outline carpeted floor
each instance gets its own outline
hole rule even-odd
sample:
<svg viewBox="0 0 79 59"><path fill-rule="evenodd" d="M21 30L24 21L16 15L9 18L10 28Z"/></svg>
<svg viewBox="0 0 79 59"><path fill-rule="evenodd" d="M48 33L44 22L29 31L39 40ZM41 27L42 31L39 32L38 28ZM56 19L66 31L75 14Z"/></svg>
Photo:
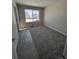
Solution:
<svg viewBox="0 0 79 59"><path fill-rule="evenodd" d="M20 32L20 38L18 42L17 50L18 58L21 59L64 59L62 58L63 54L63 50L65 45L66 38L67 37L55 31L50 29L51 28L43 27L35 27L28 30L25 30Z"/></svg>

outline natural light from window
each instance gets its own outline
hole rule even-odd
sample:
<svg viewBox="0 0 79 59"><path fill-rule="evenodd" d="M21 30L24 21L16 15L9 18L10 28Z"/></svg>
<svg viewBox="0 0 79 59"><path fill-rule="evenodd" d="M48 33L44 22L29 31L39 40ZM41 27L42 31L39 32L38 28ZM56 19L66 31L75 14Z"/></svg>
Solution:
<svg viewBox="0 0 79 59"><path fill-rule="evenodd" d="M39 21L39 10L27 9L25 9L25 20L27 23L30 22L34 22Z"/></svg>

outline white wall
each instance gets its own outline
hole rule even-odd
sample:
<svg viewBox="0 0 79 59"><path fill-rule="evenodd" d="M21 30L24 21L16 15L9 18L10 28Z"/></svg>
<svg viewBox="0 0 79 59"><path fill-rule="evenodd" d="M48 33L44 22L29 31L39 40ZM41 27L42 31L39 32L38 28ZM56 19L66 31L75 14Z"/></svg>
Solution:
<svg viewBox="0 0 79 59"><path fill-rule="evenodd" d="M18 35L18 29L17 29L16 18L15 18L14 5L12 6L12 38L14 38L15 40L14 42L15 42L15 49L17 45L17 42L19 38L19 35ZM15 41L16 41L16 42Z"/></svg>
<svg viewBox="0 0 79 59"><path fill-rule="evenodd" d="M67 10L66 6L67 8L66 3L67 5L66 0L61 0L63 1L58 1L55 3L47 6L45 10L45 17L44 22L45 26L47 26L53 29L54 29L59 32L65 35L67 34L67 13L66 15L67 11Z"/></svg>
<svg viewBox="0 0 79 59"><path fill-rule="evenodd" d="M15 4L13 0L12 4L13 2L12 9L12 38L16 39L12 42L12 59L18 59L17 56L16 50L19 37L17 27L15 15L14 8Z"/></svg>

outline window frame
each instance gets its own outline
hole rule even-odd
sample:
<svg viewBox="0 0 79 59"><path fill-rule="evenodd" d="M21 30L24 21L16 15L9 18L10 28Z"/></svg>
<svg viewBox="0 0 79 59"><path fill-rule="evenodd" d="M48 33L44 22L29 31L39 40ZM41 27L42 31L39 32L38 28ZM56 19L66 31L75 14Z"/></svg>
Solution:
<svg viewBox="0 0 79 59"><path fill-rule="evenodd" d="M37 9L24 9L24 14L25 13L27 12L25 10L31 10L32 11L32 19L31 17L27 18L26 19L26 14L25 15L25 22L27 23L36 22L40 21L40 10ZM35 19L34 17L33 19L34 15L38 15L37 20L33 20ZM34 11L38 11L38 14L33 14ZM27 19L31 19L31 21L27 21Z"/></svg>

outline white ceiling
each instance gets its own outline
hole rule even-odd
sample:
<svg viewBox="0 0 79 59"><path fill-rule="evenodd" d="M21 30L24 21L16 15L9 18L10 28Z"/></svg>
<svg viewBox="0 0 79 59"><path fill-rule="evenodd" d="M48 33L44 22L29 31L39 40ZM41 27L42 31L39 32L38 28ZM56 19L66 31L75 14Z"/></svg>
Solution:
<svg viewBox="0 0 79 59"><path fill-rule="evenodd" d="M21 4L30 5L37 6L44 7L48 6L50 4L54 4L54 3L63 1L65 0L16 0L14 1Z"/></svg>

